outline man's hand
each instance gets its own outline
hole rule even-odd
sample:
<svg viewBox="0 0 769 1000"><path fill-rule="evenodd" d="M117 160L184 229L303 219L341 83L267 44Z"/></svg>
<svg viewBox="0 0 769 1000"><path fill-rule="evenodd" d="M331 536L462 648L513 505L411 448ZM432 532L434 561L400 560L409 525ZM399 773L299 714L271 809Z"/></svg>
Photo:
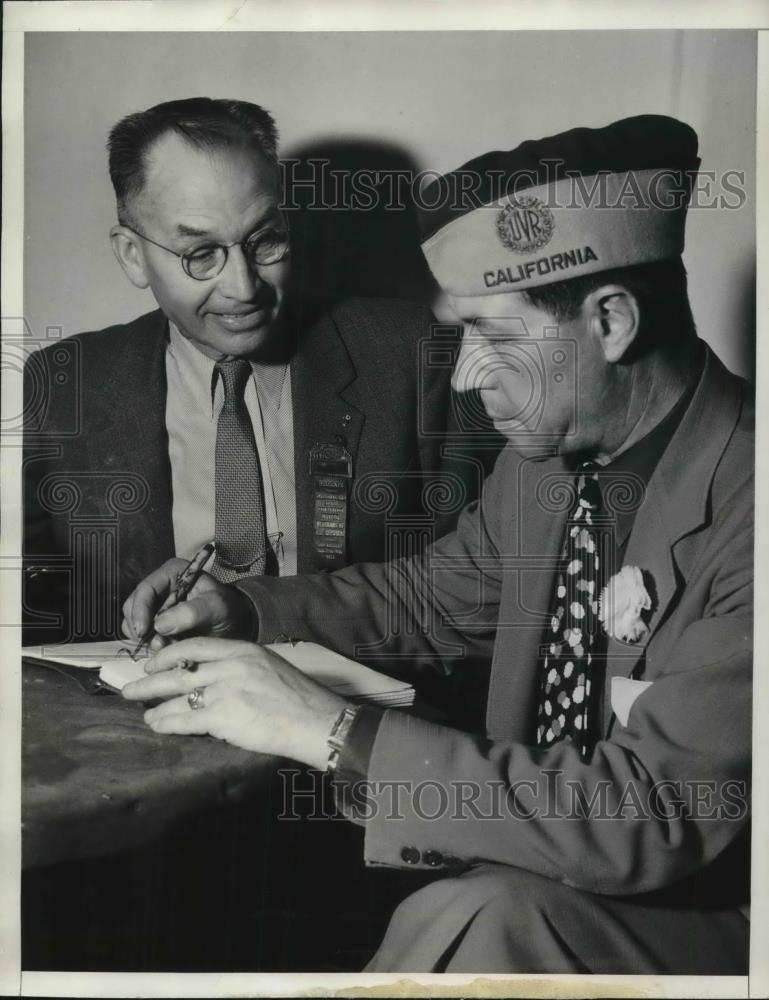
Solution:
<svg viewBox="0 0 769 1000"><path fill-rule="evenodd" d="M188 564L182 559L170 559L142 581L124 603L122 631L133 641L137 641L153 630L157 633L150 644L151 649L161 649L168 639L192 633L228 638L249 638L254 634L255 612L248 598L236 588L222 584L204 572L191 591L187 599L154 619L156 613L168 595L179 573Z"/></svg>
<svg viewBox="0 0 769 1000"><path fill-rule="evenodd" d="M252 643L214 638L188 638L163 648L147 664L147 677L126 685L121 694L129 700L169 699L145 712L145 720L156 733L209 734L244 749L288 757L320 769L325 768L329 753L326 740L337 718L348 702L308 677L278 654ZM197 688L202 689L202 706L193 711L187 695Z"/></svg>

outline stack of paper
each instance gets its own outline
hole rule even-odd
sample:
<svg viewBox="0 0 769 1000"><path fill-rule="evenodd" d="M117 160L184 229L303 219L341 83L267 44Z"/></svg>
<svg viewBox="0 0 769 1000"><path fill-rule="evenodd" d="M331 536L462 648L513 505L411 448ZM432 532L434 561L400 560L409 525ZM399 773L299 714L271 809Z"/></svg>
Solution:
<svg viewBox="0 0 769 1000"><path fill-rule="evenodd" d="M399 707L412 705L415 694L413 687L407 683L390 678L321 646L310 642L272 644L267 646L323 685L351 700L368 702L388 707ZM27 647L22 650L23 656L39 661L62 664L98 671L101 682L119 690L130 681L145 676L146 652L136 661L130 657L126 643L115 642L80 643Z"/></svg>
<svg viewBox="0 0 769 1000"><path fill-rule="evenodd" d="M406 682L397 680L373 670L317 644L310 642L272 644L266 647L282 656L309 676L348 699L367 702L389 707L399 707L412 705L415 695L414 688Z"/></svg>

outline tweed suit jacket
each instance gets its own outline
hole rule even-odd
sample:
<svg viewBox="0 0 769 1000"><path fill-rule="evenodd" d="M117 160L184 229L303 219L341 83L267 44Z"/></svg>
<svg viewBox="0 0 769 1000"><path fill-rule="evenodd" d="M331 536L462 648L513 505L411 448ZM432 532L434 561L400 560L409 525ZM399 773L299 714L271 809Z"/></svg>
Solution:
<svg viewBox="0 0 769 1000"><path fill-rule="evenodd" d="M456 531L435 543L423 557L386 566L364 565L302 580L245 580L240 585L258 611L260 641L270 641L280 632L321 641L351 656L367 651L385 636L386 648L412 660L464 655L493 657L485 734L475 736L392 711L385 713L377 733L367 775L373 786L405 781L407 790L426 782L420 802L407 792L398 798L399 819L382 800L366 819L365 856L368 863L421 868L449 868L458 863L499 862L529 870L594 893L625 895L661 889L711 870L717 859L745 842L751 746L753 433L749 390L708 351L703 373L692 400L647 485L629 537L624 563L640 567L651 581L653 604L647 637L633 645L610 639L600 720L601 737L587 762L567 741L546 749L535 746L536 702L540 680L539 655L568 504L558 499L566 468L562 459L505 448L479 500L463 512ZM635 695L628 711L617 712L617 682L629 684ZM473 806L457 812L459 782ZM575 786L582 794L584 808L575 807Z"/></svg>
<svg viewBox="0 0 769 1000"><path fill-rule="evenodd" d="M24 495L25 519L25 638L26 642L119 635L121 604L138 582L174 553L170 464L165 420L167 319L158 309L125 325L64 339L31 356L25 371L26 405ZM413 524L415 518L437 537L455 524L465 496L478 496L484 476L482 460L447 457L441 451L451 409L450 362L441 366L420 365L420 343L431 336L432 317L426 309L394 300L352 299L339 304L320 320L307 325L296 311L297 348L292 367L299 574L319 569L313 542L314 489L309 466L311 447L343 440L352 457L353 477L348 524L347 561L386 560L397 541L396 521ZM430 483L455 497L430 507Z"/></svg>

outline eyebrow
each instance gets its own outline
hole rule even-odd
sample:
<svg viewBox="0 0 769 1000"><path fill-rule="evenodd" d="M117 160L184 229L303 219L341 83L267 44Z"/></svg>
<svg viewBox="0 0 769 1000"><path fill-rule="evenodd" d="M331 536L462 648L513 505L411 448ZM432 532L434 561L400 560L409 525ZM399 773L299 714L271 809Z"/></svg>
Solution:
<svg viewBox="0 0 769 1000"><path fill-rule="evenodd" d="M208 230L203 230L182 223L178 223L175 231L177 237L199 238L203 237L215 242L215 238L213 238ZM279 221L280 215L276 212L268 211L255 225L249 234L249 236Z"/></svg>
<svg viewBox="0 0 769 1000"><path fill-rule="evenodd" d="M206 237L210 235L207 231L188 226L180 223L176 227L176 232L178 236L197 237Z"/></svg>

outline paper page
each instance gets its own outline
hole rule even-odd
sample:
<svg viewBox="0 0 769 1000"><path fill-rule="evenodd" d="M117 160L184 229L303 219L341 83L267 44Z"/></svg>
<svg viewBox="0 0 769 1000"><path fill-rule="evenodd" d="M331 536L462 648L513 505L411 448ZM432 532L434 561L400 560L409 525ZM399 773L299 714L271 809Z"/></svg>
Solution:
<svg viewBox="0 0 769 1000"><path fill-rule="evenodd" d="M145 668L147 657L143 656L136 660L126 656L104 661L99 672L99 679L120 691L127 683L146 677Z"/></svg>
<svg viewBox="0 0 769 1000"><path fill-rule="evenodd" d="M22 655L88 669L98 669L105 664L124 661L133 662L126 650L131 646L122 640L99 642L84 642L65 644L54 644L22 648ZM147 658L146 652L142 651L140 661Z"/></svg>
<svg viewBox="0 0 769 1000"><path fill-rule="evenodd" d="M409 684L386 676L317 644L310 642L300 642L296 644L281 643L265 646L283 657L305 673L324 685L351 699L381 700L390 704L409 704L413 699L413 688ZM125 643L119 641L61 644L23 648L23 655L86 669L99 669L101 680L119 690L128 682L145 676L146 651L142 651L138 660L133 660L126 651L129 647Z"/></svg>
<svg viewBox="0 0 769 1000"><path fill-rule="evenodd" d="M300 642L294 645L287 643L270 644L266 647L282 656L305 673L324 685L350 697L368 698L393 693L411 693L411 685L379 673L363 665L312 642Z"/></svg>

